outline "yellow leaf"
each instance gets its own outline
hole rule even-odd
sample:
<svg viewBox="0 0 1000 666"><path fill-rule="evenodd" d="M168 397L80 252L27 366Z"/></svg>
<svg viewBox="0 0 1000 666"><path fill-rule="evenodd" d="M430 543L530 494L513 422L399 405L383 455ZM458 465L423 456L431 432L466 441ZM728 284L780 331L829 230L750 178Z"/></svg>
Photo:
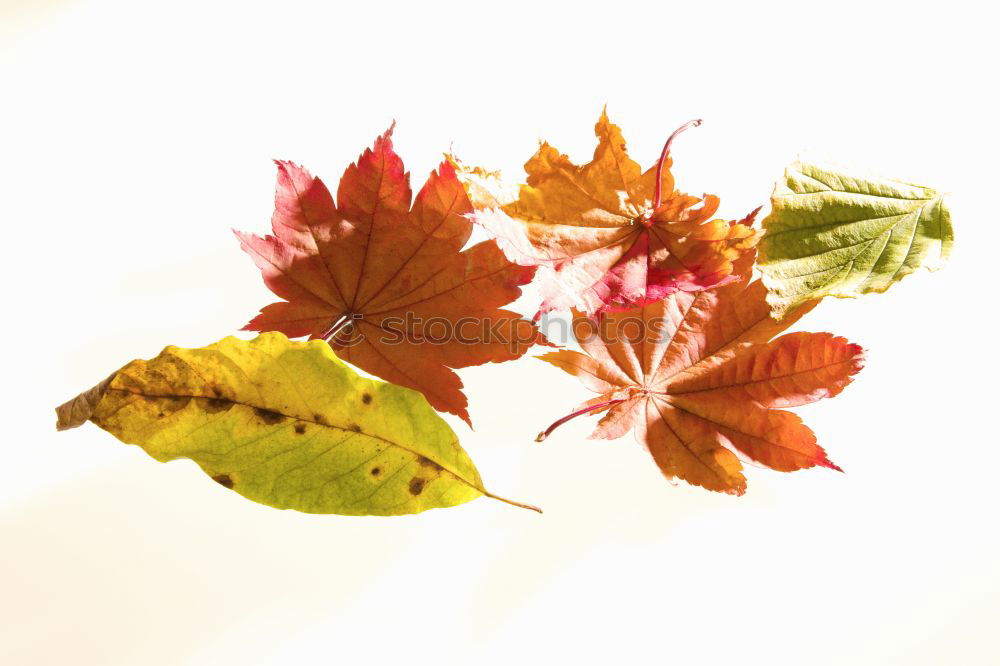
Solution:
<svg viewBox="0 0 1000 666"><path fill-rule="evenodd" d="M254 501L274 507L306 512L357 515L399 515L458 505L483 495L498 498L484 490L480 475L449 426L431 408L420 392L359 376L322 341L295 342L278 333L266 333L249 342L231 336L205 348L185 349L169 346L153 360L134 360L97 386L56 409L60 431L91 421L126 443L136 444L160 462L190 457L218 483Z"/></svg>

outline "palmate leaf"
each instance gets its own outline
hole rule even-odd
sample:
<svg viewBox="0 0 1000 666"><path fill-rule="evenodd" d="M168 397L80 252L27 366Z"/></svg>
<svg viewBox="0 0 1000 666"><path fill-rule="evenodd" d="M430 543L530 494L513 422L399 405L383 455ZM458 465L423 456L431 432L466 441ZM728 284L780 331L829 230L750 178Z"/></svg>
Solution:
<svg viewBox="0 0 1000 666"><path fill-rule="evenodd" d="M737 453L777 471L791 471L817 466L839 469L827 456L810 429L794 413L783 410L837 395L863 367L863 349L829 333L789 333L776 338L816 304L803 305L779 322L770 317L762 282L743 282L696 293L679 292L664 300L630 311L605 314L600 321L577 314L573 326L584 353L562 349L539 357L573 375L598 395L572 414L560 420L539 436L539 442L569 418L589 412L605 412L591 438L616 439L633 430L637 439L646 446L664 475L712 490L734 494L744 494L747 485ZM743 260L742 273L749 273L749 261Z"/></svg>
<svg viewBox="0 0 1000 666"><path fill-rule="evenodd" d="M759 267L768 290L767 300L775 317L780 317L800 303L825 296L850 297L872 292L882 292L922 265L932 269L940 267L949 255L953 240L953 231L949 212L942 195L929 188L876 177L859 178L837 168L797 161L787 168L772 197L772 211L763 222L765 235L759 246Z"/></svg>
<svg viewBox="0 0 1000 666"><path fill-rule="evenodd" d="M574 308L590 313L613 312L654 302L679 291L694 292L732 282L733 263L754 247L761 233L751 227L757 210L740 220L725 220L714 217L721 201L715 196L694 197L675 190L669 155L670 141L681 131L702 121L691 121L677 130L665 144L659 163L645 170L628 155L621 130L603 112L594 129L599 143L590 162L578 166L546 142L525 165L528 180L517 189L504 184L498 173L464 165L451 158L476 210L474 219L495 237L507 256L521 265L542 267L539 286L543 298L537 317L546 312Z"/></svg>
<svg viewBox="0 0 1000 666"><path fill-rule="evenodd" d="M453 369L518 359L535 343L546 343L535 327L515 312L502 308L520 296L520 286L530 282L536 270L509 262L492 239L462 250L472 233L471 205L449 162L440 164L414 198L402 160L392 147L392 127L346 169L333 196L322 181L292 162L279 162L271 235L262 237L236 231L241 244L260 269L267 286L283 300L267 305L244 329L256 331L280 331L289 336L328 340L339 357L382 379L422 392L434 408L457 415L471 424L462 382Z"/></svg>
<svg viewBox="0 0 1000 666"><path fill-rule="evenodd" d="M155 359L132 361L97 386L57 408L59 430L76 427L90 420L125 443L138 445L160 462L181 458L191 458L215 481L254 501L274 507L306 512L357 515L399 515L461 504L483 495L497 498L484 489L480 475L453 432L417 391L361 377L337 357L324 341L289 341L282 333L265 333L250 342L230 337L203 348L185 349L169 346Z"/></svg>

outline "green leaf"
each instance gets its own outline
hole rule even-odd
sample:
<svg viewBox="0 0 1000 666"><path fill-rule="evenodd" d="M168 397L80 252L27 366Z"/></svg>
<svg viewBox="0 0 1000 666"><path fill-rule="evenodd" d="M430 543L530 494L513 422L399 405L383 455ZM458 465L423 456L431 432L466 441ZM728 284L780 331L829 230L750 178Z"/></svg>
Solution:
<svg viewBox="0 0 1000 666"><path fill-rule="evenodd" d="M58 430L76 427L88 419L126 443L138 445L160 462L181 458L191 458L217 482L254 501L281 509L353 515L399 515L458 505L483 495L500 499L484 490L480 475L448 424L436 414L419 392L360 376L335 356L327 343L290 341L281 333L266 333L249 342L231 336L205 348L182 349L168 345L154 360L134 360L97 386L58 408Z"/></svg>
<svg viewBox="0 0 1000 666"><path fill-rule="evenodd" d="M787 168L783 181L779 181L772 196L772 211L762 223L766 233L760 244L758 266L762 272L773 317L779 318L800 303L825 296L852 297L871 292L882 292L921 266L938 269L949 256L953 240L950 214L941 194L932 189L883 178L853 176L840 169L797 161Z"/></svg>

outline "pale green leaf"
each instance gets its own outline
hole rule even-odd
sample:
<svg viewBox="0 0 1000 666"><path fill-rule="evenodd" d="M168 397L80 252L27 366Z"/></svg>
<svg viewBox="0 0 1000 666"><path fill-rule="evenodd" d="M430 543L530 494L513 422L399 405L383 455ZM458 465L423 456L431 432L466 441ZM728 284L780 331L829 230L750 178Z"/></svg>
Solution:
<svg viewBox="0 0 1000 666"><path fill-rule="evenodd" d="M787 168L772 197L772 211L763 222L765 235L759 246L758 264L768 291L768 302L775 317L779 318L796 305L824 296L851 297L872 292L882 292L921 266L933 269L940 267L949 255L954 240L949 211L941 195L933 189L883 178L853 176L838 168L797 162Z"/></svg>
<svg viewBox="0 0 1000 666"><path fill-rule="evenodd" d="M57 409L59 430L75 427L89 419L127 444L137 444L159 462L190 457L217 482L261 504L307 512L358 515L398 515L457 505L484 495L494 497L483 488L481 477L450 427L432 409L420 392L359 376L322 341L290 341L281 333L266 333L249 342L231 336L205 348L185 349L169 346L154 359L132 361L103 382Z"/></svg>

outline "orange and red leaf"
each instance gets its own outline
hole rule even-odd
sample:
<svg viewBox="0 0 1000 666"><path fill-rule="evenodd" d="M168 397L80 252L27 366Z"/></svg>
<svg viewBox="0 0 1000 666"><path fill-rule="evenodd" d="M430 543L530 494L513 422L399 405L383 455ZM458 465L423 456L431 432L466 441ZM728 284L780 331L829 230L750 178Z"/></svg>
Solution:
<svg viewBox="0 0 1000 666"><path fill-rule="evenodd" d="M733 263L755 246L761 234L751 228L756 211L739 221L729 221L713 218L720 203L716 196L694 197L675 191L666 145L657 189L657 165L645 171L629 157L621 131L603 112L595 127L598 143L592 161L579 167L546 142L526 164L527 182L516 190L502 185L497 174L465 166L452 157L476 208L475 219L494 236L509 258L523 265L543 267L540 286L543 299L537 316L547 311L577 309L589 314L623 310L655 302L677 292L697 292L735 281L737 273Z"/></svg>
<svg viewBox="0 0 1000 666"><path fill-rule="evenodd" d="M413 199L408 174L391 144L392 127L344 171L334 198L322 182L294 163L279 162L272 235L261 237L236 231L241 245L261 270L266 285L283 300L266 306L245 328L256 331L280 331L291 337L326 338L340 357L387 381L421 391L435 408L470 420L461 381L452 369L519 358L531 345L545 341L535 327L516 313L501 308L521 295L520 287L533 279L535 268L510 262L492 240L462 251L472 232L472 205L450 162L443 162Z"/></svg>
<svg viewBox="0 0 1000 666"><path fill-rule="evenodd" d="M807 303L778 323L771 318L761 283L743 281L696 293L678 292L661 301L628 311L609 313L595 319L577 311L573 328L584 353L563 350L540 357L575 376L598 395L588 403L593 411L606 411L591 437L614 440L633 428L664 474L712 490L741 495L747 486L738 454L778 471L790 471L817 466L839 470L797 415L777 408L792 407L837 395L863 366L863 349L829 333L791 333L775 338L815 305Z"/></svg>

